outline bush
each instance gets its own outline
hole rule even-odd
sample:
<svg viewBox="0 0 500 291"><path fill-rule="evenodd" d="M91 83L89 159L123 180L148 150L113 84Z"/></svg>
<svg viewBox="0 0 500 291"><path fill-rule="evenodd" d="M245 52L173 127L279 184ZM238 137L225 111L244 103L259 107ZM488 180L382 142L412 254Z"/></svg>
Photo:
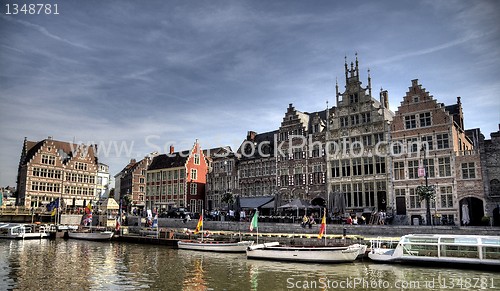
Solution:
<svg viewBox="0 0 500 291"><path fill-rule="evenodd" d="M489 226L490 224L490 217L486 216L483 216L481 219L481 224L485 226Z"/></svg>

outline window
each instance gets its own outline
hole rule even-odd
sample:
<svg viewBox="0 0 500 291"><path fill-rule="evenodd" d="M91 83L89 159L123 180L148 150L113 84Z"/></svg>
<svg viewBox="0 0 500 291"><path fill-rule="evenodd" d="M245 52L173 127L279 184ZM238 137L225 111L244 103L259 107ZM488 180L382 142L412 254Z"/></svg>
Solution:
<svg viewBox="0 0 500 291"><path fill-rule="evenodd" d="M418 170L419 164L418 160L412 160L408 161L408 167L409 179L418 179Z"/></svg>
<svg viewBox="0 0 500 291"><path fill-rule="evenodd" d="M420 116L420 127L426 127L431 126L431 113L429 112L425 112L427 113L422 113L418 116Z"/></svg>
<svg viewBox="0 0 500 291"><path fill-rule="evenodd" d="M395 195L398 196L404 196L406 195L406 191L405 190L407 189L402 189L398 188L400 189L395 189Z"/></svg>
<svg viewBox="0 0 500 291"><path fill-rule="evenodd" d="M350 104L355 103L357 103L359 101L358 94L359 93L353 93L355 94L350 94L349 96Z"/></svg>
<svg viewBox="0 0 500 291"><path fill-rule="evenodd" d="M199 154L195 154L194 157L194 163L195 165L199 165L200 163L200 156Z"/></svg>
<svg viewBox="0 0 500 291"><path fill-rule="evenodd" d="M462 163L462 178L465 179L472 179L476 178L475 171L475 163L473 162L469 162L471 163Z"/></svg>
<svg viewBox="0 0 500 291"><path fill-rule="evenodd" d="M197 170L195 169L191 169L191 179L193 180L197 180Z"/></svg>
<svg viewBox="0 0 500 291"><path fill-rule="evenodd" d="M354 176L361 175L362 175L362 171L361 158L357 158L352 160L352 167L353 171L352 172Z"/></svg>
<svg viewBox="0 0 500 291"><path fill-rule="evenodd" d="M436 135L437 145L437 149L445 149L449 147L449 141L448 134L438 134Z"/></svg>
<svg viewBox="0 0 500 291"><path fill-rule="evenodd" d="M450 186L442 186L441 185L440 190L441 208L453 208L453 200L452 187Z"/></svg>
<svg viewBox="0 0 500 291"><path fill-rule="evenodd" d="M365 135L367 136L363 136L363 144L364 146L368 146L372 145L372 136L370 135Z"/></svg>
<svg viewBox="0 0 500 291"><path fill-rule="evenodd" d="M359 115L355 114L357 115L351 115L351 123L352 125L356 125L359 124Z"/></svg>
<svg viewBox="0 0 500 291"><path fill-rule="evenodd" d="M410 187L409 192L410 208L414 208L413 209L417 208L421 208L421 203L419 195L416 192L416 188L411 188Z"/></svg>
<svg viewBox="0 0 500 291"><path fill-rule="evenodd" d="M497 179L492 179L490 182L490 195L492 196L496 196L500 195L500 181Z"/></svg>
<svg viewBox="0 0 500 291"><path fill-rule="evenodd" d="M433 150L433 138L430 134L429 136L422 136L421 138L421 142L425 145L426 143L427 150Z"/></svg>
<svg viewBox="0 0 500 291"><path fill-rule="evenodd" d="M392 149L392 154L397 155L401 154L403 147L404 146L402 141L398 140L395 140L392 144L393 148Z"/></svg>
<svg viewBox="0 0 500 291"><path fill-rule="evenodd" d="M365 194L365 206L374 206L374 187L373 183L366 183L364 184Z"/></svg>
<svg viewBox="0 0 500 291"><path fill-rule="evenodd" d="M409 152L410 153L414 153L418 152L419 148L419 144L420 145L417 138L415 137L413 138L408 138L407 141L407 148Z"/></svg>
<svg viewBox="0 0 500 291"><path fill-rule="evenodd" d="M348 125L348 117L341 117L340 120L340 127L347 127Z"/></svg>
<svg viewBox="0 0 500 291"><path fill-rule="evenodd" d="M384 141L384 133L376 133L375 135L374 133L375 144L379 143L380 142Z"/></svg>
<svg viewBox="0 0 500 291"><path fill-rule="evenodd" d="M51 165L55 165L55 156L47 155L42 155L41 162L43 164Z"/></svg>
<svg viewBox="0 0 500 291"><path fill-rule="evenodd" d="M373 165L373 161L372 157L368 157L363 159L364 163L364 174L367 175L372 175L374 171L373 169L374 169Z"/></svg>
<svg viewBox="0 0 500 291"><path fill-rule="evenodd" d="M404 169L404 162L394 162L394 179L397 180L402 180L405 178Z"/></svg>
<svg viewBox="0 0 500 291"><path fill-rule="evenodd" d="M414 115L408 115L410 116L405 116L405 123L406 129L411 129L416 128L416 116Z"/></svg>
<svg viewBox="0 0 500 291"><path fill-rule="evenodd" d="M345 177L351 176L350 169L350 161L348 160L342 160L342 176Z"/></svg>
<svg viewBox="0 0 500 291"><path fill-rule="evenodd" d="M369 123L371 120L371 113L369 112L365 112L367 113L363 113L361 114L362 122L363 123Z"/></svg>
<svg viewBox="0 0 500 291"><path fill-rule="evenodd" d="M360 183L354 183L353 186L353 199L354 203L353 206L356 207L360 207L363 205L362 198L362 184Z"/></svg>
<svg viewBox="0 0 500 291"><path fill-rule="evenodd" d="M349 184L343 184L341 188L342 188L342 193L345 193L347 200L347 207L352 207L351 189L351 185Z"/></svg>
<svg viewBox="0 0 500 291"><path fill-rule="evenodd" d="M425 159L424 162L424 167L427 173L427 177L435 177L435 172L434 159Z"/></svg>
<svg viewBox="0 0 500 291"><path fill-rule="evenodd" d="M190 186L190 194L193 195L197 195L197 184L195 183L191 183Z"/></svg>
<svg viewBox="0 0 500 291"><path fill-rule="evenodd" d="M386 173L385 157L381 157L377 156L375 157L376 163L376 174L382 174Z"/></svg>
<svg viewBox="0 0 500 291"><path fill-rule="evenodd" d="M440 177L444 177L451 176L451 172L450 159L449 157L444 157L446 158L438 158L439 175Z"/></svg>
<svg viewBox="0 0 500 291"><path fill-rule="evenodd" d="M312 157L319 157L320 155L320 146L318 145L314 145L313 148L312 153Z"/></svg>
<svg viewBox="0 0 500 291"><path fill-rule="evenodd" d="M332 160L331 167L332 173L332 177L340 177L340 161L338 160L334 160L333 162Z"/></svg>

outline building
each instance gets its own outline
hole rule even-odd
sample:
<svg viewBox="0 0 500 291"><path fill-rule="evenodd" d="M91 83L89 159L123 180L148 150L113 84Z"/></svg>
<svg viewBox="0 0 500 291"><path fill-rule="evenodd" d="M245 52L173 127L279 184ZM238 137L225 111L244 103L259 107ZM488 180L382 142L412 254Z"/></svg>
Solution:
<svg viewBox="0 0 500 291"><path fill-rule="evenodd" d="M309 201L314 205L326 206L327 195L326 186L326 160L324 154L324 150L326 126L326 110L312 113L302 112L295 109L290 103L280 126L277 137L278 147L276 151L277 169L277 205L280 206L298 198Z"/></svg>
<svg viewBox="0 0 500 291"><path fill-rule="evenodd" d="M127 204L127 210L131 212L142 213L143 210L146 204L146 171L155 153L152 153L141 160L131 159L127 166L115 176L115 190L118 194L115 192L115 201L121 201L122 205Z"/></svg>
<svg viewBox="0 0 500 291"><path fill-rule="evenodd" d="M213 149L205 153L208 163L208 170L206 182L206 205L205 209L210 210L217 209L221 209L226 206L222 201L225 194L230 194L234 197L240 194L239 188L238 169L238 164L239 160L229 146Z"/></svg>
<svg viewBox="0 0 500 291"><path fill-rule="evenodd" d="M355 65L351 62L349 70L347 62L345 62L345 91L341 93L336 83L336 107L329 109L326 136L327 183L328 191L327 204L329 209L341 215L341 209L332 203L335 195L344 195L347 212L361 213L365 212L390 210L391 205L387 203L389 194L391 190L391 177L390 158L387 154L388 147L387 142L390 138L389 126L394 115L389 109L388 91L381 91L379 101L372 97L370 72L368 70L368 87L363 87L359 77L358 59L356 55Z"/></svg>
<svg viewBox="0 0 500 291"><path fill-rule="evenodd" d="M449 106L440 103L414 79L397 111L392 124L393 150L394 194L391 198L396 207L395 211L397 215L405 215L411 219L410 224L425 223L426 206L417 193L416 187L427 184L435 186L435 200L431 201L433 224L479 224L484 212L484 192L482 182L482 172L479 152L475 147L473 141L468 137L464 128L462 108L460 97L457 98L457 103ZM464 215L465 207L468 207L468 215ZM468 222L466 216L470 218Z"/></svg>
<svg viewBox="0 0 500 291"><path fill-rule="evenodd" d="M195 213L200 213L204 207L205 193L205 187L208 168L207 160L197 140L190 151L178 152L174 152L174 148L172 145L168 154L163 154L153 157L151 162L146 171L146 208L162 212L167 211L171 208L176 207L184 207Z"/></svg>
<svg viewBox="0 0 500 291"><path fill-rule="evenodd" d="M17 183L18 195L16 204L19 206L32 207L41 207L58 198L63 198L64 204L68 207L83 207L89 202L96 200L96 184L98 168L98 161L95 154L96 146L80 145L54 140L50 137L39 142L24 140L18 170Z"/></svg>
<svg viewBox="0 0 500 291"><path fill-rule="evenodd" d="M101 199L108 198L109 192L110 177L109 170L109 166L105 164L99 162L98 167L96 186L96 199L100 200Z"/></svg>
<svg viewBox="0 0 500 291"><path fill-rule="evenodd" d="M479 146L481 159L483 182L485 193L485 216L492 219L492 224L496 226L500 226L500 123L499 125L499 131L490 134L490 139L488 140L478 133L478 128L473 136L474 137L479 137Z"/></svg>

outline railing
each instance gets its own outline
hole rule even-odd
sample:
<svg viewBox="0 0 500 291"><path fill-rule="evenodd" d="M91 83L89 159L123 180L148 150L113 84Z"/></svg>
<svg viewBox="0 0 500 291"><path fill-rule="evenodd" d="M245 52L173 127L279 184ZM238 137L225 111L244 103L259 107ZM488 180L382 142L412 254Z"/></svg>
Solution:
<svg viewBox="0 0 500 291"><path fill-rule="evenodd" d="M49 214L51 213L46 210L46 208L36 208L34 209L21 206L4 206L0 207L0 215L30 215L45 214Z"/></svg>

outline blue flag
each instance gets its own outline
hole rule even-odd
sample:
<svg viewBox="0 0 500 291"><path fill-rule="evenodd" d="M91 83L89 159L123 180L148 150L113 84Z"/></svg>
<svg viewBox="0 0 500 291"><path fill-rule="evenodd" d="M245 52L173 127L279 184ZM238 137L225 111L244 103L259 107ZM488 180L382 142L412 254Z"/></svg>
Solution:
<svg viewBox="0 0 500 291"><path fill-rule="evenodd" d="M59 206L59 198L57 198L57 199L53 201L48 204L47 205L46 207L49 212L52 212L54 208L58 208Z"/></svg>

